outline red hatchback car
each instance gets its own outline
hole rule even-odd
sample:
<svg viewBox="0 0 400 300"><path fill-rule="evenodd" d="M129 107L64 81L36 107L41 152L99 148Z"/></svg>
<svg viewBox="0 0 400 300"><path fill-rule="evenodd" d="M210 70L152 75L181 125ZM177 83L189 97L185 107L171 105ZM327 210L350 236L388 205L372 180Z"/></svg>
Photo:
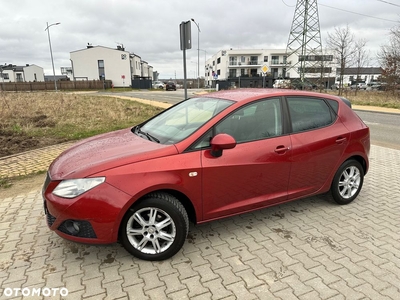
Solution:
<svg viewBox="0 0 400 300"><path fill-rule="evenodd" d="M352 110L349 102L345 99L325 94L281 89L241 89L232 91L223 91L200 96L182 101L145 122L134 127L97 136L81 141L63 153L51 164L43 190L44 206L49 227L62 237L74 241L88 243L112 243L119 240L128 251L138 258L149 260L163 260L176 254L184 244L189 228L189 222L201 223L331 191L334 200L340 204L347 204L354 200L360 192L369 165L368 158L370 146L369 129Z"/></svg>

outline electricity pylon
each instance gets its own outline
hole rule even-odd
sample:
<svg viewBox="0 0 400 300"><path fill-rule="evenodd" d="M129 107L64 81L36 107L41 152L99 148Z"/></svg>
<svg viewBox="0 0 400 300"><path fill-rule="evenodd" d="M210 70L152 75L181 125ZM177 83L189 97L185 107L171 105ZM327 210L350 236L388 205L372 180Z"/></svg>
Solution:
<svg viewBox="0 0 400 300"><path fill-rule="evenodd" d="M317 0L298 0L296 6L286 50L287 56L286 73L293 68L299 75L301 84L304 84L306 80L305 74L310 73L317 73L318 67L320 67L321 61L325 60L322 54L322 47L318 11Z"/></svg>

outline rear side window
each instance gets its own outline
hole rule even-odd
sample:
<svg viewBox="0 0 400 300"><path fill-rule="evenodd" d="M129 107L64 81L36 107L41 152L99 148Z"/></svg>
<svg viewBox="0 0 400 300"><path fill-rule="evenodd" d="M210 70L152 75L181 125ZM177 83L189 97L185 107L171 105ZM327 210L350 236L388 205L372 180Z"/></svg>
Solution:
<svg viewBox="0 0 400 300"><path fill-rule="evenodd" d="M321 128L329 125L333 123L335 119L335 115L330 108L326 102L322 99L315 98L297 97L289 97L287 98L291 121L292 129L293 133L306 131Z"/></svg>
<svg viewBox="0 0 400 300"><path fill-rule="evenodd" d="M336 114L338 113L338 107L339 105L337 101L331 100L327 100L330 105Z"/></svg>

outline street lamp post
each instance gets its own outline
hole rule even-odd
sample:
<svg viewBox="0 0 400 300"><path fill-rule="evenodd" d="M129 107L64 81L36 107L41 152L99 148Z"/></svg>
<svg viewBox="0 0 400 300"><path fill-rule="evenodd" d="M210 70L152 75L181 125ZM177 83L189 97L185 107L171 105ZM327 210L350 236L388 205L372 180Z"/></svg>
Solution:
<svg viewBox="0 0 400 300"><path fill-rule="evenodd" d="M57 86L55 74L55 71L53 57L51 44L49 28L52 26L61 24L59 22L55 23L49 25L47 21L47 26L45 30L46 31L47 29L49 43L51 58L53 73L53 77L55 88L56 93L57 91Z"/></svg>
<svg viewBox="0 0 400 300"><path fill-rule="evenodd" d="M198 52L198 68L197 72L198 76L197 80L198 82L198 89L200 86L200 84L199 79L200 81L199 74L199 64L200 66L199 57L200 46L199 43L199 36L200 30L199 23L196 23L196 22L192 17L191 20L197 27L198 31L198 50L197 48Z"/></svg>
<svg viewBox="0 0 400 300"><path fill-rule="evenodd" d="M207 51L202 49L199 49L199 51L203 51L205 54L204 64L204 69L206 66L206 63ZM205 68L204 71L204 88L206 84L205 85L206 81L206 73Z"/></svg>

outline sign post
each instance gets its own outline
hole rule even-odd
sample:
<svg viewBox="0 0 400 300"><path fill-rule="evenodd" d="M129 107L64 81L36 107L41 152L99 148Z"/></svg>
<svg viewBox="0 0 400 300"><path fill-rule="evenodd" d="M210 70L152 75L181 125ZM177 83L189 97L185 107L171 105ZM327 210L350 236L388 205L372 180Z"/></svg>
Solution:
<svg viewBox="0 0 400 300"><path fill-rule="evenodd" d="M180 48L183 52L183 56L184 76L184 96L186 100L187 98L187 85L186 64L186 49L191 49L191 24L190 20L185 22L181 22L180 27Z"/></svg>
<svg viewBox="0 0 400 300"><path fill-rule="evenodd" d="M263 74L263 88L265 88L265 80L266 74L268 71L268 66L265 64L264 64L261 69Z"/></svg>

